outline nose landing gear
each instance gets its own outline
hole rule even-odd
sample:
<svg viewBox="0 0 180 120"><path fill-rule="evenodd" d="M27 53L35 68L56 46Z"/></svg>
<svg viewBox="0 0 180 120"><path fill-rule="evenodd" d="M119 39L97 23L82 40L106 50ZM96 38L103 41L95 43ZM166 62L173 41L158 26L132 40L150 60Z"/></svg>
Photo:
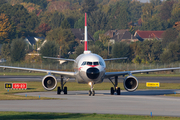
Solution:
<svg viewBox="0 0 180 120"><path fill-rule="evenodd" d="M95 90L94 92L93 87L94 83L93 82L89 82L90 87L91 85L91 90L89 90L89 96L92 96L90 95L95 96Z"/></svg>

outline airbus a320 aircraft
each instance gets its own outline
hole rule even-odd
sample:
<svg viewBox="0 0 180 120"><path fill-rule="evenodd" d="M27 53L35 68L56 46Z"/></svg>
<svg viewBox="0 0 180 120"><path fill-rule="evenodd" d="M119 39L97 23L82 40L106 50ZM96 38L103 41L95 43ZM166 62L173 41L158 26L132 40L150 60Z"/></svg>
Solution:
<svg viewBox="0 0 180 120"><path fill-rule="evenodd" d="M130 71L116 72L106 72L106 66L105 61L112 60L122 59L126 59L126 57L122 58L103 59L102 57L89 51L88 52L87 39L87 23L86 12L85 15L85 32L84 53L78 56L75 60L73 59L56 58L52 57L43 57L46 58L55 59L59 60L72 61L74 62L74 72L59 71L49 70L40 69L26 68L20 67L4 66L0 66L2 68L7 69L5 68L14 69L31 71L44 72L48 74L42 79L42 86L47 90L51 90L55 89L57 85L57 81L56 77L51 74L57 74L61 76L61 86L57 88L57 94L60 94L62 90L66 95L67 93L67 87L64 87L65 83L69 80L67 78L64 82L64 76L68 78L75 78L78 83L88 84L91 86L91 90L89 90L89 96L93 96L95 95L95 91L93 89L93 85L98 83L102 83L105 78L107 78L111 81L114 86L115 87L111 87L110 92L113 95L116 91L117 95L121 95L120 91L120 87L117 87L118 83L118 76L121 76L128 75L124 80L123 84L125 89L130 92L135 91L138 87L138 79L131 74L140 73L144 73L162 71L166 71L171 70L171 71L175 70L180 69L180 67L170 68L155 69L139 70ZM114 80L111 78L115 78Z"/></svg>

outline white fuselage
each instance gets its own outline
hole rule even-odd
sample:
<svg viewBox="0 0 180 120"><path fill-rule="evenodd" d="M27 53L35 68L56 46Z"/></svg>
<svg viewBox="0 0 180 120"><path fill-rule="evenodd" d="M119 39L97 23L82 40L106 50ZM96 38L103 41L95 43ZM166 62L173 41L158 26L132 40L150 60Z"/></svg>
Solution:
<svg viewBox="0 0 180 120"><path fill-rule="evenodd" d="M76 59L74 64L74 68L76 73L76 81L79 83L86 83L93 82L95 85L95 83L99 83L103 82L104 77L105 75L105 71L106 65L103 59L103 58L96 54L94 54L89 51L85 51L84 54L79 55Z"/></svg>

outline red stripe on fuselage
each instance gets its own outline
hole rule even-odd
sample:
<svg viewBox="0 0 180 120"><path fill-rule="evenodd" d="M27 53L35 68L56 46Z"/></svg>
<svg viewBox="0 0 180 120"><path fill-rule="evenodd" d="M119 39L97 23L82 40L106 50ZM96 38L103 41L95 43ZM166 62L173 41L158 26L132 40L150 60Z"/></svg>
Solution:
<svg viewBox="0 0 180 120"><path fill-rule="evenodd" d="M87 66L94 67L99 66L97 65L89 65Z"/></svg>

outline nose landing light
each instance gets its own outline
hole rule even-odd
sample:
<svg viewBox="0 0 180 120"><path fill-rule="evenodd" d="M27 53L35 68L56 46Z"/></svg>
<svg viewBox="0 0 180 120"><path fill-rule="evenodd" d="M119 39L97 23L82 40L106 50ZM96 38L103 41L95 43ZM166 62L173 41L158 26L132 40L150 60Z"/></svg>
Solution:
<svg viewBox="0 0 180 120"><path fill-rule="evenodd" d="M100 73L98 69L96 68L90 68L88 69L87 69L86 73L89 79L94 79L98 78Z"/></svg>

